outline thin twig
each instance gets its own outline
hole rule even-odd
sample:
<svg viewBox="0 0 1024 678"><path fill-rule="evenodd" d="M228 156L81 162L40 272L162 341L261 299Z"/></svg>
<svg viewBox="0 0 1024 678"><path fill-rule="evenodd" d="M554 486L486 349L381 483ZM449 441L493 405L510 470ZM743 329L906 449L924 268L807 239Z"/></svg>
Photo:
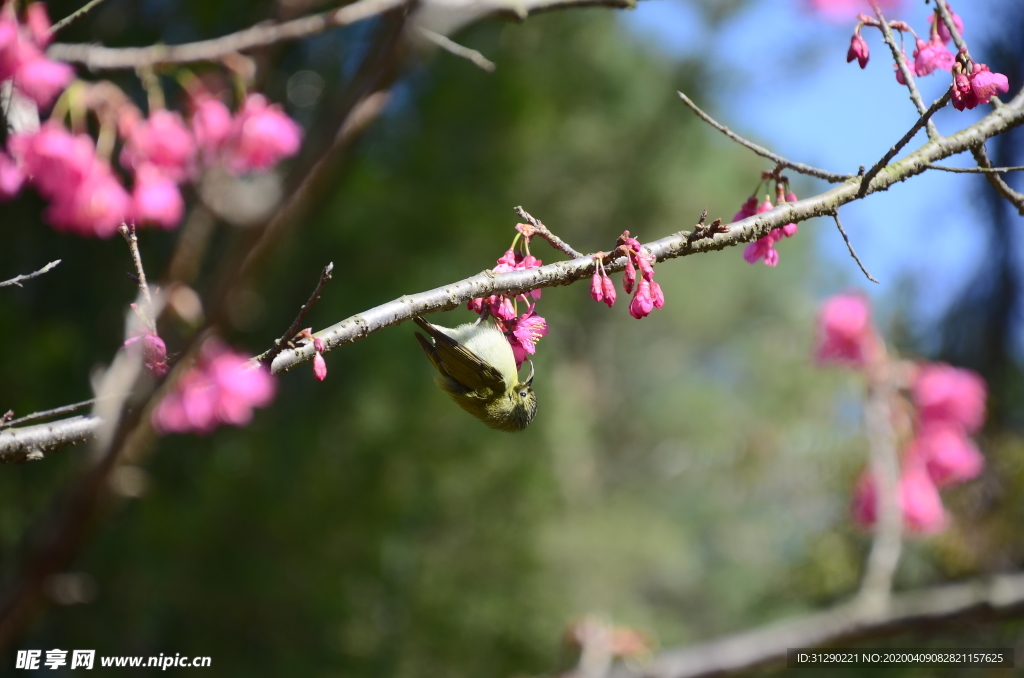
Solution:
<svg viewBox="0 0 1024 678"><path fill-rule="evenodd" d="M514 208L518 216L527 221L530 225L534 227L536 234L549 242L551 246L567 255L572 259L577 259L586 255L578 252L554 234L538 220L527 212L520 205Z"/></svg>
<svg viewBox="0 0 1024 678"><path fill-rule="evenodd" d="M912 101L917 109L919 114L924 115L927 109L919 92L902 50L897 44L893 34L878 5L876 0L871 0L871 4L880 23L885 42L889 45L898 69L902 75ZM931 120L926 120L927 124L926 130L930 139L935 141L939 136L938 132Z"/></svg>
<svg viewBox="0 0 1024 678"><path fill-rule="evenodd" d="M20 287L22 282L28 280L38 277L48 272L60 264L62 260L58 259L49 263L42 268L29 274L19 275L9 280L0 282L0 288L13 285Z"/></svg>
<svg viewBox="0 0 1024 678"><path fill-rule="evenodd" d="M839 231L845 242L851 256L856 262L867 279L877 284L879 281L874 278L868 271L856 253L848 236L840 220L838 212L834 212L832 215Z"/></svg>
<svg viewBox="0 0 1024 678"><path fill-rule="evenodd" d="M106 0L91 0L82 7L59 21L52 26L50 30L50 35L52 36L62 29L84 16L98 5L102 4Z"/></svg>
<svg viewBox="0 0 1024 678"><path fill-rule="evenodd" d="M1024 171L1024 166L998 167L986 167L964 168L933 164L930 163L926 166L930 169L954 173L981 173L986 174L990 173L997 174L1019 171Z"/></svg>
<svg viewBox="0 0 1024 678"><path fill-rule="evenodd" d="M732 131L727 127L718 122L702 110L682 92L677 92L681 100L703 120L729 138L752 151L756 154L771 160L780 166L789 168L800 173L822 179L832 183L841 183L851 178L855 175L837 174L801 163L794 162L784 158L755 143L745 139Z"/></svg>
<svg viewBox="0 0 1024 678"><path fill-rule="evenodd" d="M926 110L905 135L877 162L871 168L862 178L858 195L862 197L866 194L867 188L871 181L878 173L913 137L922 127L929 122L932 115L947 104L951 97L951 89L949 89Z"/></svg>
<svg viewBox="0 0 1024 678"><path fill-rule="evenodd" d="M349 25L382 14L406 4L407 0L360 0L339 9L279 23L265 22L240 31L212 39L177 45L159 45L131 48L110 48L99 45L54 43L46 52L51 59L82 64L92 70L105 69L135 69L147 66L151 67L163 64L215 61L229 54L313 35L329 28Z"/></svg>
<svg viewBox="0 0 1024 678"><path fill-rule="evenodd" d="M491 73L497 69L495 64L478 51L464 46L439 33L421 26L416 28L420 35L430 42L453 55L467 60L486 72Z"/></svg>
<svg viewBox="0 0 1024 678"><path fill-rule="evenodd" d="M1024 194L1017 191L1008 185L1004 179L997 174L989 173L986 178L996 191L1004 198L1016 207L1019 213L1024 217ZM971 149L973 155L980 168L987 169L992 169L992 164L987 153L984 143L983 143Z"/></svg>
<svg viewBox="0 0 1024 678"><path fill-rule="evenodd" d="M136 270L138 287L146 305L146 312L147 316L152 312L153 302L147 282L138 245L138 241L134 225L129 225L123 222L122 225L118 228L118 232L123 236L129 246L131 254ZM153 326L149 329L155 329Z"/></svg>
<svg viewBox="0 0 1024 678"><path fill-rule="evenodd" d="M92 405L96 402L95 398L43 411L36 412L17 419L13 419L5 422L0 422L0 430L56 416L73 412Z"/></svg>
<svg viewBox="0 0 1024 678"><path fill-rule="evenodd" d="M323 289L331 279L334 265L331 261L323 270L316 286L306 303L301 306L298 314L281 338L275 340L273 348L260 357L263 364L270 365L272 361L290 342L299 330L309 312L320 298Z"/></svg>

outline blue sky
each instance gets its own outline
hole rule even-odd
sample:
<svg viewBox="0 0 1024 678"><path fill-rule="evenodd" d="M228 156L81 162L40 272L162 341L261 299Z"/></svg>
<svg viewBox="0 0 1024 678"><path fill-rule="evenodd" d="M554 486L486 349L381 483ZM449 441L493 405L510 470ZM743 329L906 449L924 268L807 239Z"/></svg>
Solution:
<svg viewBox="0 0 1024 678"><path fill-rule="evenodd" d="M706 26L699 8L688 0L643 0L635 11L622 15L627 28L674 57L702 55L718 64L712 101L696 102L729 127L786 157L838 172L855 172L860 164L871 166L918 118L906 92L894 79L892 55L875 29L864 29L872 57L865 71L844 60L855 19L841 25L823 21L801 0L756 0L714 32ZM975 224L985 216L977 200L984 180L978 177L931 172L842 209L842 220L861 259L882 285L874 285L862 278L834 227L821 220L810 228L829 229L817 241L825 265L842 271L850 285L867 289L877 300L903 292L908 281L915 285L913 316L926 324L937 317L974 270L985 245L985 231ZM953 6L964 19L967 43L981 44L994 28L999 0L960 1ZM927 35L930 4L906 1L888 17L906 20L920 35ZM949 134L979 119L988 110L957 112L948 107L934 117L941 133ZM944 72L917 80L924 99L929 104L949 86L948 75ZM969 154L946 161L949 165L971 166ZM910 145L911 149L926 139L922 131ZM986 56L975 48L971 54L985 62ZM814 182L814 191L824 190L825 182Z"/></svg>

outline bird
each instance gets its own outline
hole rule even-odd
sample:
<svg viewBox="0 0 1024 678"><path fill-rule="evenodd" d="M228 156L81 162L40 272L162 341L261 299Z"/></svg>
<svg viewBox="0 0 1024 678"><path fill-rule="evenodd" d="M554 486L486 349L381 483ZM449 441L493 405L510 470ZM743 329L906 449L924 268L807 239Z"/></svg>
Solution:
<svg viewBox="0 0 1024 678"><path fill-rule="evenodd" d="M429 359L440 374L434 380L463 409L491 428L507 432L520 432L529 425L537 412L537 397L532 387L534 373L532 361L529 378L520 382L514 354L506 336L493 320L484 319L450 328L434 325L420 317L414 317L416 324L426 332L428 338L416 331L415 336Z"/></svg>

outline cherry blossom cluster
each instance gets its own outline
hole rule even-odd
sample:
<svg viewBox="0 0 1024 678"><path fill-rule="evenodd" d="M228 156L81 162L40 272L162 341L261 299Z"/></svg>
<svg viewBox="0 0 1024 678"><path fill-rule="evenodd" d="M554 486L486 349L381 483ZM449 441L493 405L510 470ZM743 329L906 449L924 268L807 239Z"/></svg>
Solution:
<svg viewBox="0 0 1024 678"><path fill-rule="evenodd" d="M52 39L50 21L44 4L37 2L29 3L24 11L24 22L18 20L14 0L7 0L0 9L0 82L11 79L18 91L43 107L49 106L57 95L64 90L74 77L74 70L66 64L47 59L43 51Z"/></svg>
<svg viewBox="0 0 1024 678"><path fill-rule="evenodd" d="M173 391L165 396L153 410L152 422L158 433L190 433L209 434L221 424L244 426L251 421L253 408L268 406L275 395L276 381L265 367L253 365L250 356L232 350L217 338L209 338L200 348L197 361L177 382Z"/></svg>
<svg viewBox="0 0 1024 678"><path fill-rule="evenodd" d="M6 153L0 150L0 200L12 198L28 182L49 204L42 217L56 229L84 236L110 237L123 222L174 229L182 220L185 206L179 185L198 179L202 169L221 165L233 174L267 170L283 159L298 152L303 130L277 106L270 105L261 94L249 94L234 115L225 104L198 85L191 86L191 115L188 122L175 110L151 109L147 118L116 86L107 82L89 84L78 82L66 90L56 110L69 112L75 130L81 130L86 112L95 112L100 129L98 140L65 127L59 119L51 119L37 130L9 136ZM120 139L119 170L110 164L116 138ZM123 186L122 174L131 174L131 193Z"/></svg>
<svg viewBox="0 0 1024 678"><path fill-rule="evenodd" d="M760 260L764 261L765 265L772 267L778 266L779 255L774 245L784 238L790 238L798 232L798 226L794 223L789 223L781 227L774 229L766 235L747 245L744 249L742 256L748 263L753 264ZM760 183L753 193L733 217L734 222L772 210L775 206L771 201L770 196L766 195L763 202L759 202L757 194L761 186ZM786 202L794 202L798 199L794 192L788 190L788 179L783 176L776 178L776 199L779 204ZM774 173L769 172L762 175L762 183L772 178Z"/></svg>
<svg viewBox="0 0 1024 678"><path fill-rule="evenodd" d="M985 64L973 62L964 47L955 55L946 47L954 38L936 10L930 18L929 38L927 42L921 39L905 21L888 22L889 28L902 34L908 32L914 35L915 45L912 62L902 52L902 58L908 70L916 76L926 76L938 70L950 71L953 77L952 98L954 107L958 110L972 109L981 104L987 104L993 96L1007 92L1009 87L1007 77L1000 73L993 73ZM847 62L857 61L861 69L866 68L869 58L869 47L860 32L863 26L881 28L881 24L876 18L863 14L857 14L858 22L853 33L847 55ZM952 21L958 33L963 34L964 27L962 19L949 8ZM900 85L906 85L901 69L895 64L895 76Z"/></svg>
<svg viewBox="0 0 1024 678"><path fill-rule="evenodd" d="M938 490L978 477L984 465L984 459L971 438L984 424L987 387L981 377L972 371L943 364L901 362L887 357L883 343L872 325L869 304L860 294L842 294L827 299L819 311L816 358L819 364L841 364L861 371L870 382L887 378L900 387L892 405L893 423L904 443L898 489L898 502L905 526L911 532L925 534L941 531L949 523ZM860 525L871 526L876 522L878 510L878 482L870 471L865 471L858 482L853 499L853 518Z"/></svg>
<svg viewBox="0 0 1024 678"><path fill-rule="evenodd" d="M506 295L492 295L488 297L470 300L467 305L469 309L483 316L489 315L493 317L508 339L519 367L529 356L535 354L537 341L548 333L547 321L535 312L536 300L540 299L542 290L537 289L529 292L511 297ZM530 238L535 234L534 226L527 224L517 224L517 233L510 248L497 261L492 271L496 273L503 273L540 267L543 261L530 254L529 247ZM526 310L520 313L519 301L526 305Z"/></svg>
<svg viewBox="0 0 1024 678"><path fill-rule="evenodd" d="M661 309L666 301L660 285L654 280L654 265L656 258L642 246L638 239L631 236L627 229L617 240L613 256L624 255L627 259L623 275L623 287L626 293L634 295L629 307L630 315L636 319L643 319L655 309ZM597 302L605 303L609 308L613 306L617 297L614 283L608 275L603 264L605 253L598 253L594 256L595 270L591 280L590 296ZM641 280L637 281L637 270L640 271Z"/></svg>

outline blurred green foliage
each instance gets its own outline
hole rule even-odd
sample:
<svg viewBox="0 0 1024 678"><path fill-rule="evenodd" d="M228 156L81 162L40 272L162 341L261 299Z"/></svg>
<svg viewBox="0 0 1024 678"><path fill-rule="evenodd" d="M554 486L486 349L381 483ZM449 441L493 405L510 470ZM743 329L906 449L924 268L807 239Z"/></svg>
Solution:
<svg viewBox="0 0 1024 678"><path fill-rule="evenodd" d="M563 627L579 614L600 613L651 632L664 646L693 642L820 607L849 595L857 586L869 540L849 525L846 512L851 483L865 462L857 377L810 363L817 283L836 274L814 268L814 225L801 225L801 235L782 243L780 267L749 266L735 249L658 265L667 306L639 323L627 315L625 294L612 311L589 300L586 284L545 290L537 309L552 326L536 359L540 411L534 424L519 436L493 432L464 414L438 389L408 326L394 327L327 355L329 378L318 384L305 366L281 377L277 402L245 430L223 429L208 438L173 436L161 440L147 465L148 491L140 501L118 499L76 566L98 582L95 603L50 609L22 646L96 649L100 655L209 654L217 676L506 676L550 673L566 660L559 645ZM491 76L443 53L402 80L395 102L336 181L329 202L280 248L260 284L245 296L233 341L260 351L287 325L329 259L337 273L309 320L317 329L394 297L456 280L490 267L511 241L519 203L581 251L609 250L624 228L646 241L691 226L703 208L728 220L767 165L711 132L677 102L677 88L700 100L703 78L699 62L672 63L632 39L608 10L584 10L532 18L524 25L488 23L461 37L499 64ZM88 397L88 372L108 359L121 341L122 315L134 292L124 245L55 235L38 222L39 201L28 195L10 209L15 225L0 256L5 274L62 256L59 269L22 289L1 291L0 408L24 413ZM1024 485L1019 438L994 441L992 468L984 480L952 493L955 528L934 540L910 543L898 583L902 588L1017 565L1024 545L1018 529ZM67 450L39 463L0 469L0 556L9 577L25 531L81 464L85 450ZM165 266L172 236L144 232L141 245L151 272ZM295 70L331 61L327 43L288 53ZM190 4L196 26L219 26L225 12ZM432 319L451 326L472 316L458 311ZM549 263L561 256L537 241L532 251Z"/></svg>

